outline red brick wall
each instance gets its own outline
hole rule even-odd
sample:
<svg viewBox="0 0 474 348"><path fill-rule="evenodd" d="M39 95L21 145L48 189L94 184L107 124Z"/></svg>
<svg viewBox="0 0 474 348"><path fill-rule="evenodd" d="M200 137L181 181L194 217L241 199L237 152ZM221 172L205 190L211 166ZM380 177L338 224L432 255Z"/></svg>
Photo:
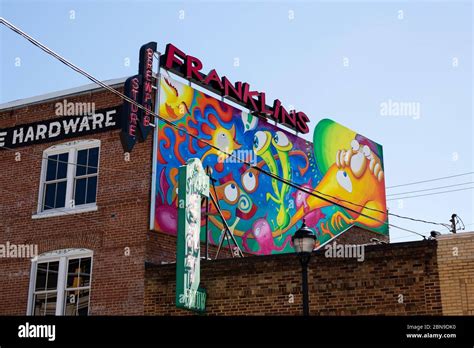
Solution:
<svg viewBox="0 0 474 348"><path fill-rule="evenodd" d="M309 267L310 312L314 315L442 315L438 275L437 271L436 242L425 241L390 245L379 245L367 246L365 250L365 261L359 262L353 259L342 259L326 258L324 249L313 254ZM201 266L201 286L208 290L207 311L208 315L300 315L302 310L301 277L301 267L295 254L267 256L254 256L241 259L209 261L202 261ZM189 315L193 313L175 307L175 265L167 265L157 266L149 265L146 270L145 293L145 315Z"/></svg>
<svg viewBox="0 0 474 348"><path fill-rule="evenodd" d="M374 238L382 242L389 242L389 236L387 236L355 226L354 226L345 232L339 235L336 239L338 243L345 244L376 244L370 240Z"/></svg>
<svg viewBox="0 0 474 348"><path fill-rule="evenodd" d="M443 306L443 315L474 315L474 232L461 232L461 233L441 235L437 238L438 244L438 259L440 284Z"/></svg>
<svg viewBox="0 0 474 348"><path fill-rule="evenodd" d="M151 181L151 165L152 137L134 148L129 162L124 161L118 130L73 139L15 149L15 151L0 150L0 161L2 168L0 175L1 200L0 205L0 243L37 244L39 253L65 248L88 248L94 251L90 314L139 314L143 312L145 248L149 217L149 200ZM97 200L98 211L71 215L38 219L31 219L36 211L43 150L53 145L79 139L99 139L101 143ZM0 259L0 279L10 279L0 282L0 314L26 314L30 273L30 261L23 259ZM6 112L0 113L0 128L55 118L54 101ZM119 98L107 92L101 92L66 98L72 102L95 102L96 110L121 104ZM21 161L15 161L16 152L21 153ZM130 256L125 256L124 249L130 247Z"/></svg>

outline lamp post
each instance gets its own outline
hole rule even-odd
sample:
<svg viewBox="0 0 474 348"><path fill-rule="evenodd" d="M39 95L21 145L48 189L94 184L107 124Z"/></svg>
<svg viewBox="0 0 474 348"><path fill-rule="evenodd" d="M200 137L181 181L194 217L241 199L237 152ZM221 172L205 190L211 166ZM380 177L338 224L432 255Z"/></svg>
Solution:
<svg viewBox="0 0 474 348"><path fill-rule="evenodd" d="M308 279L307 275L308 271L308 264L313 250L316 242L316 237L312 230L308 228L305 224L304 218L302 225L295 233L292 237L294 248L300 259L300 262L302 266L302 281L303 303L303 315L308 317L309 313L309 304L308 283Z"/></svg>

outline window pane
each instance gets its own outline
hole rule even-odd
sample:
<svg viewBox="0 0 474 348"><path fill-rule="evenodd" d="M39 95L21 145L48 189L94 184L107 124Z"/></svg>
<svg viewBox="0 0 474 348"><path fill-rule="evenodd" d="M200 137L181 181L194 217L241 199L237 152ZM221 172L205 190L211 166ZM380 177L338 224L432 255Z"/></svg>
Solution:
<svg viewBox="0 0 474 348"><path fill-rule="evenodd" d="M64 315L69 316L77 316L77 303L78 291L66 291L65 296L65 304L64 308L65 310Z"/></svg>
<svg viewBox="0 0 474 348"><path fill-rule="evenodd" d="M56 315L56 310L57 292L50 292L52 293L34 294L34 315L38 316L51 315Z"/></svg>
<svg viewBox="0 0 474 348"><path fill-rule="evenodd" d="M68 268L67 281L67 288L69 288L78 287L79 281L79 275L78 277L79 269L80 259L73 259L69 260Z"/></svg>
<svg viewBox="0 0 474 348"><path fill-rule="evenodd" d="M97 173L98 159L99 148L97 147L95 148L93 148L89 149L88 161L88 165L87 174L90 174Z"/></svg>
<svg viewBox="0 0 474 348"><path fill-rule="evenodd" d="M46 290L52 290L57 289L58 275L59 265L59 261L54 261L56 262L49 262L49 265L47 275L47 286Z"/></svg>
<svg viewBox="0 0 474 348"><path fill-rule="evenodd" d="M91 258L82 258L80 264L80 275L79 273L80 279L80 284L79 286L83 287L88 286L90 285L91 265Z"/></svg>
<svg viewBox="0 0 474 348"><path fill-rule="evenodd" d="M44 205L43 210L51 209L54 208L55 202L55 196L56 184L54 183L52 184L46 184L45 187L45 192Z"/></svg>
<svg viewBox="0 0 474 348"><path fill-rule="evenodd" d="M56 174L57 164L58 155L51 155L53 156L48 156L47 166L46 181L54 180L56 178Z"/></svg>
<svg viewBox="0 0 474 348"><path fill-rule="evenodd" d="M70 291L66 291L65 298L65 311L64 315L69 316L75 316L79 315L84 316L88 315L89 297L89 290L72 290Z"/></svg>
<svg viewBox="0 0 474 348"><path fill-rule="evenodd" d="M86 203L92 203L96 201L96 194L97 180L97 176L93 176L95 177L90 177L88 178L87 189L87 196Z"/></svg>
<svg viewBox="0 0 474 348"><path fill-rule="evenodd" d="M77 158L76 172L76 176L85 175L86 173L87 160L87 156L88 150L86 149L87 150L82 150L78 151Z"/></svg>
<svg viewBox="0 0 474 348"><path fill-rule="evenodd" d="M38 263L37 267L36 280L35 290L38 291L45 290L46 282L46 278L48 263Z"/></svg>
<svg viewBox="0 0 474 348"><path fill-rule="evenodd" d="M60 208L65 207L66 190L66 186L67 182L66 181L62 181L62 182L57 183L57 188L56 197L55 208Z"/></svg>
<svg viewBox="0 0 474 348"><path fill-rule="evenodd" d="M67 174L67 169L68 165L67 165L69 153L62 153L64 154L60 154L58 158L57 171L56 179L66 178Z"/></svg>
<svg viewBox="0 0 474 348"><path fill-rule="evenodd" d="M79 290L79 295L77 303L77 311L79 316L86 316L88 315L88 311L89 301L90 291L88 290L81 290L80 292Z"/></svg>
<svg viewBox="0 0 474 348"><path fill-rule="evenodd" d="M52 293L48 293L47 295L47 299L45 315L52 316L56 315L56 311L57 293L55 292Z"/></svg>
<svg viewBox="0 0 474 348"><path fill-rule="evenodd" d="M55 208L64 208L66 200L66 186L67 182L66 181L62 181L57 183L56 200Z"/></svg>
<svg viewBox="0 0 474 348"><path fill-rule="evenodd" d="M45 315L46 301L46 294L35 294L34 299L34 315L37 316L41 316Z"/></svg>
<svg viewBox="0 0 474 348"><path fill-rule="evenodd" d="M87 178L83 178L85 179L76 179L75 190L74 201L75 199L75 205L77 205L84 204L86 199L86 188Z"/></svg>

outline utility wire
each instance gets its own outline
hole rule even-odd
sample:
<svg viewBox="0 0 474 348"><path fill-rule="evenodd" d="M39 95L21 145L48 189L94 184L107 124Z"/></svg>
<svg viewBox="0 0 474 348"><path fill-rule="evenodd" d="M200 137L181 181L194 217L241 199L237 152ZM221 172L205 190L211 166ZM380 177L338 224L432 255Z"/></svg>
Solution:
<svg viewBox="0 0 474 348"><path fill-rule="evenodd" d="M400 236L396 238L390 238L390 242L397 240L403 239L413 236L411 234Z"/></svg>
<svg viewBox="0 0 474 348"><path fill-rule="evenodd" d="M440 225L445 227L449 225L446 224L419 219L400 215L386 211L385 212L374 208L365 207L368 210L384 213L398 218L405 219L417 222L420 222L428 224ZM58 159L54 159L46 157L39 156L25 152L28 156L45 160L81 167L87 167L92 168L97 170L99 166L90 166L66 161L62 161ZM129 173L142 174L142 172L135 170L120 169L114 168L108 168L101 165L100 170L125 172ZM340 200L340 201L360 207L364 207L355 203L348 201L344 200ZM336 197L326 194L321 191L314 190L318 193L332 198L336 198ZM11 151L17 152L18 150L4 146L1 148ZM279 181L282 181L283 178L277 176ZM298 190L302 190L301 186Z"/></svg>
<svg viewBox="0 0 474 348"><path fill-rule="evenodd" d="M436 190L440 189L445 188L460 186L470 184L474 184L474 181L469 181L471 182L467 182L456 184L444 186L441 186L427 189L421 190L410 191L397 193L392 194L388 194L387 197L401 195L406 194L423 192Z"/></svg>
<svg viewBox="0 0 474 348"><path fill-rule="evenodd" d="M425 238L423 234L400 227L386 222L344 206L337 202L332 201L291 182L272 173L268 172L241 159L234 155L222 150L218 147L202 139L195 135L188 132L187 129L176 125L172 122L150 110L147 109L142 105L99 80L70 62L29 35L6 20L2 17L0 17L0 23L3 24L13 31L26 39L36 46L57 59L70 68L79 73L100 86L108 90L119 97L141 109L170 126L207 145L230 157L233 157L237 160L256 170L299 190L303 191L322 200L345 209L352 212L389 226L414 233ZM373 209L350 202L352 205L361 207L368 210L376 210ZM324 195L337 199L337 198L324 193ZM378 211L386 214L388 212Z"/></svg>
<svg viewBox="0 0 474 348"><path fill-rule="evenodd" d="M398 214L390 213L390 215L396 217L411 220L417 222L421 222L423 223L437 225L442 226L450 230L450 225L446 223L439 223L425 220L421 219L416 219L399 215Z"/></svg>
<svg viewBox="0 0 474 348"><path fill-rule="evenodd" d="M465 173L449 176L442 177L426 180L414 182L403 184L385 187L388 189L405 186L413 185L417 184L430 182L447 179L457 177L474 174L474 172L469 172Z"/></svg>
<svg viewBox="0 0 474 348"><path fill-rule="evenodd" d="M396 200L413 198L427 196L454 192L467 190L474 189L474 187L468 187L466 188L458 189L454 190L437 192L433 193L418 195L413 196L399 197L395 198L387 199L387 201L391 201Z"/></svg>
<svg viewBox="0 0 474 348"><path fill-rule="evenodd" d="M388 215L403 219L411 220L412 221L421 222L429 224L440 225L444 226L444 224L442 223L433 222L400 215L379 210L372 208L365 207L365 209L379 212L388 214ZM87 167L95 169L98 169L98 166L91 166L65 161L50 158L32 154L25 152L28 156L36 158L36 157L43 160L47 160L55 162L69 164L74 166L83 167ZM109 168L102 166L100 168L101 171L107 170L110 171L116 171L123 172L141 174L142 172L135 170L118 169L114 168ZM17 152L19 150L3 146L6 150L13 151ZM364 207L349 201L343 200L339 200L357 206ZM336 198L319 191L315 190L317 193L331 197ZM276 175L277 180L281 181L284 179ZM303 188L299 187L298 190L300 190ZM267 174L265 170L263 174ZM345 208L347 207L341 206Z"/></svg>

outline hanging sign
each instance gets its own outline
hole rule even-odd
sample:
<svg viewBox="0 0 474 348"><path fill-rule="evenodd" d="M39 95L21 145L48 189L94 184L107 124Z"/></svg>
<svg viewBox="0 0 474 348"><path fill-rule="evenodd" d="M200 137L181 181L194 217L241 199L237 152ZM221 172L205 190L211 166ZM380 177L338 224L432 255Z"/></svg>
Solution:
<svg viewBox="0 0 474 348"><path fill-rule="evenodd" d="M140 141L145 141L151 129L150 124L151 120L151 116L148 112L152 110L152 97L153 93L152 82L153 63L154 55L157 49L157 42L150 42L150 43L143 45L140 50L139 67L139 73L142 77L142 81L140 85L139 98L140 104L144 106L147 111L139 109L138 117L139 121L138 124L140 136Z"/></svg>
<svg viewBox="0 0 474 348"><path fill-rule="evenodd" d="M204 171L200 160L196 158L192 158L187 161L186 165L179 167L178 192L178 219L177 242L176 279L176 306L178 307L200 312L205 311L206 299L207 295L205 289L199 288L200 280L200 240L201 218L201 197L209 195L209 178Z"/></svg>
<svg viewBox="0 0 474 348"><path fill-rule="evenodd" d="M120 134L121 143L123 148L125 152L130 152L133 148L136 142L137 136L137 126L139 122L138 113L140 109L135 105L131 104L130 102L124 101L122 115L122 130ZM124 85L124 92L126 96L137 102L139 101L139 91L142 77L138 74L127 79Z"/></svg>
<svg viewBox="0 0 474 348"><path fill-rule="evenodd" d="M144 107L146 111L137 106L125 101L122 116L122 131L120 135L123 148L125 152L131 152L137 140L141 142L145 141L151 129L151 117L150 112L153 106L153 61L157 46L157 42L150 42L140 47L139 65L138 74L127 79L124 85L124 94Z"/></svg>

